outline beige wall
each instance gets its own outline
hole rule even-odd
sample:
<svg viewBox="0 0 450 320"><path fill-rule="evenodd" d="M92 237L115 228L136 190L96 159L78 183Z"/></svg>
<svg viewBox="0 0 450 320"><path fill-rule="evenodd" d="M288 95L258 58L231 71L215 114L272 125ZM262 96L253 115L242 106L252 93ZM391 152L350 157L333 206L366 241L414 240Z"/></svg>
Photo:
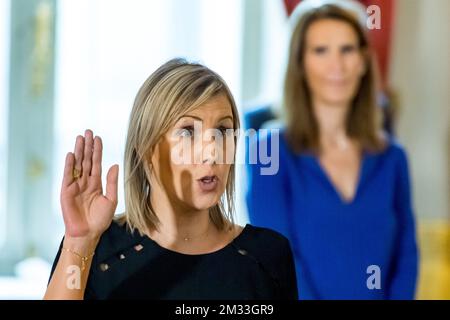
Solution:
<svg viewBox="0 0 450 320"><path fill-rule="evenodd" d="M450 129L450 0L398 0L396 26L394 34L390 83L400 97L400 114L398 130L399 140L406 146L409 156L413 182L414 202L417 216L422 219L434 218L447 220L450 216L449 204L450 192L450 159L449 155Z"/></svg>

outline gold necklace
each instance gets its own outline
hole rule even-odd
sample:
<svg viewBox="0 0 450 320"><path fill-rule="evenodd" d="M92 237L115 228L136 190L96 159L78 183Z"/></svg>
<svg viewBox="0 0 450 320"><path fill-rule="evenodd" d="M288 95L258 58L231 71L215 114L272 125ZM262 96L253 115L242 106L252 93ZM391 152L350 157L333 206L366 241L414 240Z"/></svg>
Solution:
<svg viewBox="0 0 450 320"><path fill-rule="evenodd" d="M206 239L206 237L209 232L210 227L210 223L208 223L208 227L207 227L206 231L199 235L197 235L194 237L186 236L182 237L183 241L186 242L194 240L192 239L197 239L205 237ZM172 240L173 238L175 241L179 239L177 236L169 233L159 231L157 232L167 238L167 234Z"/></svg>

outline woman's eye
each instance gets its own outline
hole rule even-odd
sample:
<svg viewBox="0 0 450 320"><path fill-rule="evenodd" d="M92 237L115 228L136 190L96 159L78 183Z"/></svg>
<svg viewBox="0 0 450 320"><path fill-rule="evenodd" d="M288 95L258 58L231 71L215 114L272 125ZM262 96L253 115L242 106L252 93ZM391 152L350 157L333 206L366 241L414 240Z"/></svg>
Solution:
<svg viewBox="0 0 450 320"><path fill-rule="evenodd" d="M223 126L218 127L220 128L216 128L221 132L222 136L226 136L231 134L234 131L230 128L225 127Z"/></svg>
<svg viewBox="0 0 450 320"><path fill-rule="evenodd" d="M349 45L342 47L341 52L344 53L350 53L356 51L356 47L352 45Z"/></svg>
<svg viewBox="0 0 450 320"><path fill-rule="evenodd" d="M317 54L322 54L326 52L327 50L327 48L325 47L317 47L313 49L313 52Z"/></svg>
<svg viewBox="0 0 450 320"><path fill-rule="evenodd" d="M178 130L177 134L182 137L193 137L194 135L194 128L192 126L188 126L183 128L182 128Z"/></svg>

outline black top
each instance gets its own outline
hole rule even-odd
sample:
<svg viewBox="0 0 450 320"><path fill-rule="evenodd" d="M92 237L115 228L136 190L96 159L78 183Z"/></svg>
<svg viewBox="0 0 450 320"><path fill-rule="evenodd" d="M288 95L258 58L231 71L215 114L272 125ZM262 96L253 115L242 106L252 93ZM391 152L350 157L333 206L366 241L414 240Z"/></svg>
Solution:
<svg viewBox="0 0 450 320"><path fill-rule="evenodd" d="M226 300L243 299L297 299L296 277L292 253L288 240L282 235L269 229L257 227L247 224L239 235L230 243L220 250L211 253L194 255L182 254L162 247L147 236L140 236L138 232L130 233L125 227L113 222L102 236L96 250L92 263L85 293L85 299L222 299ZM52 275L58 261L61 251L61 246L52 267Z"/></svg>

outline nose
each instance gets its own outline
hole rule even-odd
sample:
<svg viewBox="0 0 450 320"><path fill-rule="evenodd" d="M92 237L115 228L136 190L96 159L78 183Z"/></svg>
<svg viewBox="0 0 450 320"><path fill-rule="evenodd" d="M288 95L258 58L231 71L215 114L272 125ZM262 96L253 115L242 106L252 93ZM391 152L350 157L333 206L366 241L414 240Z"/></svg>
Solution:
<svg viewBox="0 0 450 320"><path fill-rule="evenodd" d="M217 147L215 142L213 141L214 142L209 142L207 145L202 148L201 157L201 163L203 164L207 164L211 165L217 163L217 158L218 152Z"/></svg>
<svg viewBox="0 0 450 320"><path fill-rule="evenodd" d="M329 58L328 69L331 74L339 76L343 73L345 65L344 60L343 54L338 50L334 50L330 55Z"/></svg>
<svg viewBox="0 0 450 320"><path fill-rule="evenodd" d="M214 158L215 157L210 157L212 158L203 159L202 165L203 164L215 164L216 162Z"/></svg>
<svg viewBox="0 0 450 320"><path fill-rule="evenodd" d="M218 160L217 159L219 151L215 139L209 139L204 136L203 137L202 141L198 141L196 144L195 148L196 152L196 161L194 161L198 164L210 164L208 165L216 164Z"/></svg>

